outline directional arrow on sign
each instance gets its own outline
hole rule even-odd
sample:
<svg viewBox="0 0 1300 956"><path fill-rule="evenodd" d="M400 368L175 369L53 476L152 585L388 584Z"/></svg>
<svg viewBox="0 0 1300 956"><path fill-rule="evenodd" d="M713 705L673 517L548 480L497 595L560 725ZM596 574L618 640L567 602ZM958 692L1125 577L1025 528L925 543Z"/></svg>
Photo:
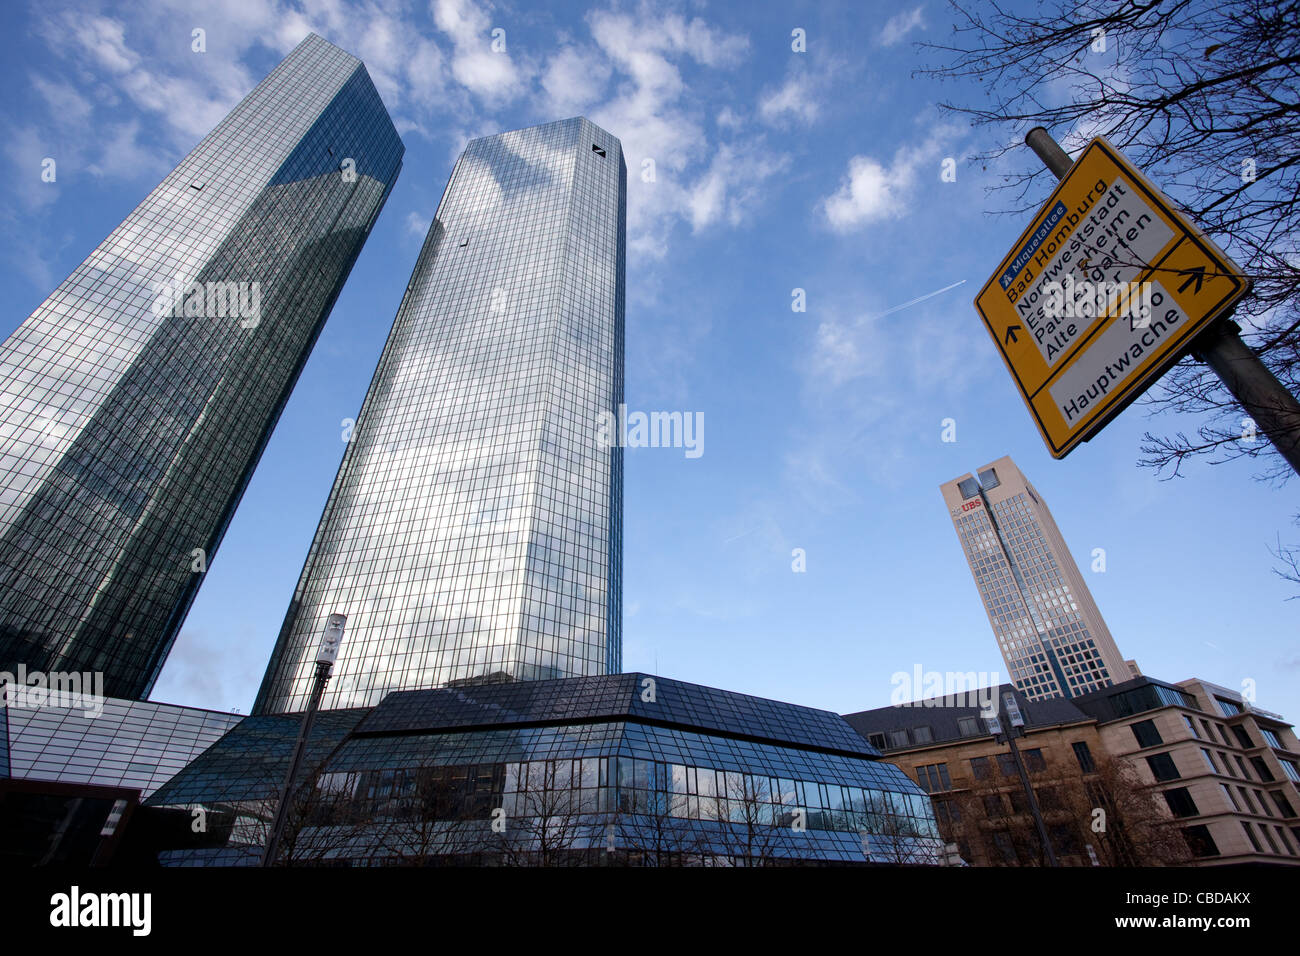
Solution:
<svg viewBox="0 0 1300 956"><path fill-rule="evenodd" d="M1012 325L1007 328L1004 338L1004 344L1014 343L1018 341L1018 339L1015 333L1017 329L1021 329L1023 327L1019 325Z"/></svg>
<svg viewBox="0 0 1300 956"><path fill-rule="evenodd" d="M1184 292L1194 281L1195 287L1193 294L1199 293L1203 285L1205 269L1203 265L1180 271L1179 274L1190 276L1178 289L1178 292Z"/></svg>

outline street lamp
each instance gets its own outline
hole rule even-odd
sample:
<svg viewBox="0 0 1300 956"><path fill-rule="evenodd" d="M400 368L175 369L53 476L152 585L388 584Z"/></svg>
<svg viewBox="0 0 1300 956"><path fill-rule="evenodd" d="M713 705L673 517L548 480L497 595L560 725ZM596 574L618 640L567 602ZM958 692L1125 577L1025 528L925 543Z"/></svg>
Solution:
<svg viewBox="0 0 1300 956"><path fill-rule="evenodd" d="M341 643L347 616L340 614L330 614L315 657L316 669L312 693L301 723L299 732L262 860L262 867L268 867L273 865L287 819L289 806L295 790L295 782L312 726Z"/></svg>
<svg viewBox="0 0 1300 956"><path fill-rule="evenodd" d="M1049 866L1059 866L1046 829L1037 800L1032 788L1016 742L1017 732L1023 736L1025 722L1015 697L1009 692L1003 695L1003 705L1010 727L1004 732L1001 722L996 712L991 715L985 715L984 720L989 731L1000 743L1004 738L1009 746L1017 772Z"/></svg>

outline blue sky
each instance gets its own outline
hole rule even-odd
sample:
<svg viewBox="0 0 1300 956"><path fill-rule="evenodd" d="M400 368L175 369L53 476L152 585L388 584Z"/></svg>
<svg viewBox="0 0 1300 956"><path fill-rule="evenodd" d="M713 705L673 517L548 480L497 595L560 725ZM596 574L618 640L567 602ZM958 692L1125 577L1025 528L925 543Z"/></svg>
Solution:
<svg viewBox="0 0 1300 956"><path fill-rule="evenodd" d="M1167 681L1195 676L1232 687L1253 679L1261 707L1300 717L1295 590L1275 576L1269 547L1292 531L1295 492L1253 482L1250 463L1193 467L1171 482L1136 467L1141 433L1152 424L1136 405L1062 463L1051 460L970 302L1025 223L988 215L985 189L1007 170L966 159L995 137L1018 140L1024 130L976 131L936 107L941 98L973 100L981 91L912 78L923 57L913 43L951 33L945 4L791 3L500 4L363 2L56 3L11 8L0 61L6 87L0 275L8 292L0 333L8 335L160 179L310 29L363 58L407 145L404 169L281 419L155 690L155 700L248 710L342 454L342 420L355 416L453 161L468 138L583 113L622 139L630 170L626 396L630 409L703 412L704 455L688 459L681 449L628 449L625 492L624 667L844 712L888 704L897 670L1006 672L938 491L940 483L1009 453L1045 497L1082 568L1104 547L1107 570L1086 577L1122 653ZM41 182L42 158L57 159L57 182ZM1196 422L1163 416L1156 427L1191 430ZM206 30L206 53L191 51L192 29ZM1009 170L1034 163L1026 149L1005 161ZM957 442L941 441L943 419L956 420ZM965 284L893 312L894 307L961 281ZM941 181L941 162L956 159L956 182ZM805 549L807 571L792 571L792 549ZM490 50L494 28L505 30L505 53ZM793 289L805 290L806 312L791 311ZM806 31L806 53L792 51L793 30Z"/></svg>

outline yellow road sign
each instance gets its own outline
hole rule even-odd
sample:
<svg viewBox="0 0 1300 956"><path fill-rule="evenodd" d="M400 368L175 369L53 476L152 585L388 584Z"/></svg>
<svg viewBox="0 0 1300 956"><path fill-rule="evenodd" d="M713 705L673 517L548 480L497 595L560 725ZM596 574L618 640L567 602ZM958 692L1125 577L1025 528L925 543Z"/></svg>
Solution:
<svg viewBox="0 0 1300 956"><path fill-rule="evenodd" d="M1023 396L1052 455L1058 459L1092 436L1174 364L1195 335L1250 290L1240 268L1110 144L1100 137L1093 139L974 300L975 305Z"/></svg>

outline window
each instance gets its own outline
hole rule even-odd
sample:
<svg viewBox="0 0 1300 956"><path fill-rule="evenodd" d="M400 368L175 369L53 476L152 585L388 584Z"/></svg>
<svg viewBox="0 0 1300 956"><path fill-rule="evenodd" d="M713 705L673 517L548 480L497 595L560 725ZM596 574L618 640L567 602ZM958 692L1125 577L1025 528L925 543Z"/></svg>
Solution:
<svg viewBox="0 0 1300 956"><path fill-rule="evenodd" d="M1085 773L1090 773L1095 771L1095 765L1087 743L1082 741L1071 744L1081 769Z"/></svg>
<svg viewBox="0 0 1300 956"><path fill-rule="evenodd" d="M1060 791L1057 787L1043 787L1035 790L1035 794L1042 810L1056 810L1064 808Z"/></svg>
<svg viewBox="0 0 1300 956"><path fill-rule="evenodd" d="M889 748L904 748L908 746L908 736L906 730L896 730L887 732L886 736Z"/></svg>
<svg viewBox="0 0 1300 956"><path fill-rule="evenodd" d="M1025 751L1023 755L1025 764L1027 768L1030 772L1039 772L1046 769L1046 764L1041 749L1034 748Z"/></svg>
<svg viewBox="0 0 1300 956"><path fill-rule="evenodd" d="M943 824L948 825L959 824L961 820L960 806L957 802L946 799L934 799L933 804L937 821Z"/></svg>
<svg viewBox="0 0 1300 956"><path fill-rule="evenodd" d="M1271 831L1267 826L1261 824L1259 828L1268 843L1271 850L1274 854L1280 854L1278 847L1273 838Z"/></svg>
<svg viewBox="0 0 1300 956"><path fill-rule="evenodd" d="M1200 735L1196 729L1194 722L1189 716L1183 714L1183 719L1189 731L1195 739L1200 739Z"/></svg>
<svg viewBox="0 0 1300 956"><path fill-rule="evenodd" d="M1285 830L1279 826L1275 826L1279 842L1285 852L1292 855L1297 855L1295 850L1288 841Z"/></svg>
<svg viewBox="0 0 1300 956"><path fill-rule="evenodd" d="M1295 816L1295 812L1285 795L1280 791L1274 791L1269 794L1283 817L1287 818Z"/></svg>
<svg viewBox="0 0 1300 956"><path fill-rule="evenodd" d="M596 144L592 144L592 151L603 157L607 157L607 151Z"/></svg>
<svg viewBox="0 0 1300 956"><path fill-rule="evenodd" d="M1294 761L1286 760L1282 760L1281 765L1287 777L1293 782L1300 784L1300 767Z"/></svg>
<svg viewBox="0 0 1300 956"><path fill-rule="evenodd" d="M887 743L884 734L880 733L873 733L868 736L870 744L878 750L883 750L887 749Z"/></svg>
<svg viewBox="0 0 1300 956"><path fill-rule="evenodd" d="M1213 760L1211 752L1205 748L1201 748L1200 750L1207 765L1212 773L1217 773L1218 771Z"/></svg>
<svg viewBox="0 0 1300 956"><path fill-rule="evenodd" d="M1006 776L1017 776L1018 774L1013 755L1009 753L999 753L997 756L1000 772Z"/></svg>
<svg viewBox="0 0 1300 956"><path fill-rule="evenodd" d="M1253 766L1261 781L1268 782L1275 780L1275 778L1262 757L1256 756L1250 758L1251 765Z"/></svg>
<svg viewBox="0 0 1300 956"><path fill-rule="evenodd" d="M1148 765L1156 780L1161 781L1179 779L1180 775L1170 754L1166 752L1150 756L1146 758Z"/></svg>
<svg viewBox="0 0 1300 956"><path fill-rule="evenodd" d="M944 791L952 789L946 762L938 764L926 765L917 767L918 783L929 792Z"/></svg>
<svg viewBox="0 0 1300 956"><path fill-rule="evenodd" d="M1237 726L1232 729L1240 745L1244 749L1252 749L1255 745L1253 741L1244 728Z"/></svg>
<svg viewBox="0 0 1300 956"><path fill-rule="evenodd" d="M1004 811L1004 806L1002 801L1001 794L985 794L983 800L986 816L991 819L995 819L1001 817Z"/></svg>
<svg viewBox="0 0 1300 956"><path fill-rule="evenodd" d="M1220 711L1226 717L1231 717L1242 713L1242 709L1240 705L1235 702L1216 697L1215 699L1219 706Z"/></svg>
<svg viewBox="0 0 1300 956"><path fill-rule="evenodd" d="M933 736L932 729L928 726L914 727L912 732L913 736L913 742L917 744L933 743Z"/></svg>
<svg viewBox="0 0 1300 956"><path fill-rule="evenodd" d="M1050 838L1055 849L1058 854L1081 855L1084 851L1078 833L1074 827L1061 824L1054 824L1049 829Z"/></svg>
<svg viewBox="0 0 1300 956"><path fill-rule="evenodd" d="M1004 862L1013 863L1017 861L1017 855L1015 846L1008 833L1004 831L994 831L990 836L995 855L1000 857Z"/></svg>
<svg viewBox="0 0 1300 956"><path fill-rule="evenodd" d="M1278 749L1285 749L1274 731L1261 727L1260 730L1268 746Z"/></svg>
<svg viewBox="0 0 1300 956"><path fill-rule="evenodd" d="M1242 826L1249 840L1256 852L1263 852L1260 844L1255 835L1251 822L1243 821Z"/></svg>
<svg viewBox="0 0 1300 956"><path fill-rule="evenodd" d="M1173 816L1177 818L1182 818L1198 815L1199 811L1187 788L1183 787L1164 791L1163 796Z"/></svg>
<svg viewBox="0 0 1300 956"><path fill-rule="evenodd" d="M1201 858L1221 855L1206 825L1197 825L1184 828L1182 832L1191 853L1194 857Z"/></svg>
<svg viewBox="0 0 1300 956"><path fill-rule="evenodd" d="M973 717L962 717L958 719L958 726L959 734L964 737L983 735L984 731L979 721Z"/></svg>
<svg viewBox="0 0 1300 956"><path fill-rule="evenodd" d="M1237 787L1251 813L1258 813L1259 811L1255 805L1252 797L1250 791L1243 787Z"/></svg>
<svg viewBox="0 0 1300 956"><path fill-rule="evenodd" d="M1220 784L1220 786L1233 808L1236 812L1241 812L1241 806L1230 788L1225 784Z"/></svg>
<svg viewBox="0 0 1300 956"><path fill-rule="evenodd" d="M981 780L988 779L991 775L991 768L987 757L978 757L970 759L972 774L976 780Z"/></svg>
<svg viewBox="0 0 1300 956"><path fill-rule="evenodd" d="M1153 720L1147 719L1131 725L1131 729L1139 747L1147 747L1161 745L1163 741Z"/></svg>

